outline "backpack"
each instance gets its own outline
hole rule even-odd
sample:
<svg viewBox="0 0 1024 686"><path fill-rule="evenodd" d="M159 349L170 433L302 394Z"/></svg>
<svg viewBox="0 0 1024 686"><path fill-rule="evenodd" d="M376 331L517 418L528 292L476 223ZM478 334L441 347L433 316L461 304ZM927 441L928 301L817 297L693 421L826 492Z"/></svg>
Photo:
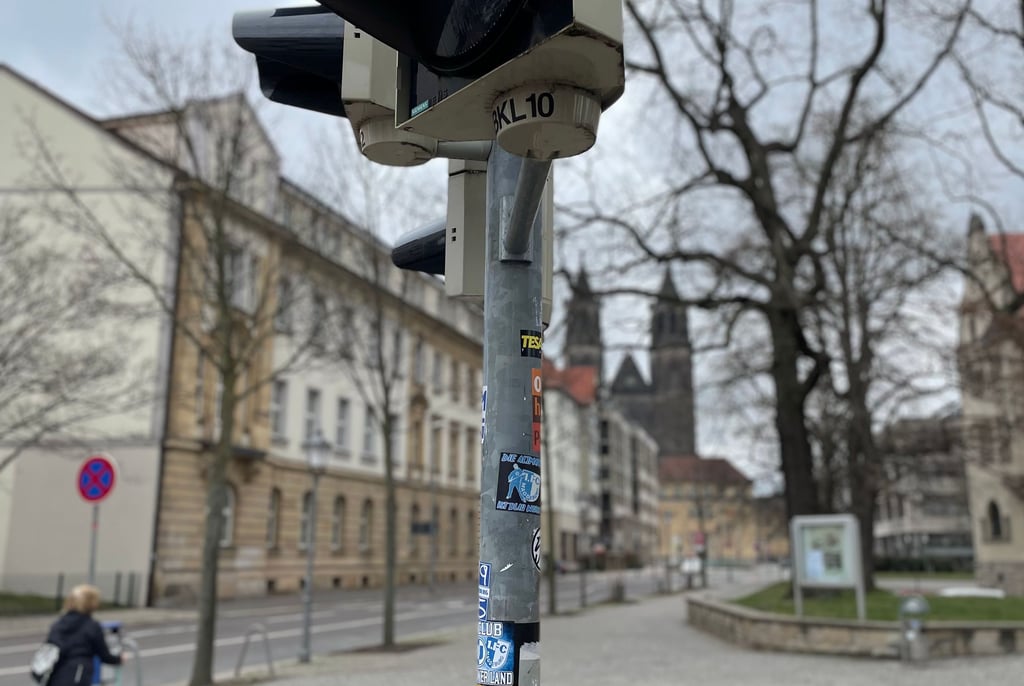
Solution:
<svg viewBox="0 0 1024 686"><path fill-rule="evenodd" d="M60 658L60 648L56 645L49 642L45 642L39 646L33 655L30 665L30 669L31 675L35 681L43 686L47 683L51 676L56 665Z"/></svg>

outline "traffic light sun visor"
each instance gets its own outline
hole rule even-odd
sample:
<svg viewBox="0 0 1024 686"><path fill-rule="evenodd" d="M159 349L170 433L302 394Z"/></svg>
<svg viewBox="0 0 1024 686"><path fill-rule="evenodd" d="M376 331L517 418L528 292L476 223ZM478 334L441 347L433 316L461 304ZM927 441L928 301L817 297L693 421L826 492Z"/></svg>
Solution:
<svg viewBox="0 0 1024 686"><path fill-rule="evenodd" d="M435 12L422 18L425 25L432 29L425 32L425 36L435 37L431 44L422 46L424 54L432 56L428 65L442 73L470 69L488 53L500 44L500 38L515 21L528 0L451 0L449 9L445 12Z"/></svg>

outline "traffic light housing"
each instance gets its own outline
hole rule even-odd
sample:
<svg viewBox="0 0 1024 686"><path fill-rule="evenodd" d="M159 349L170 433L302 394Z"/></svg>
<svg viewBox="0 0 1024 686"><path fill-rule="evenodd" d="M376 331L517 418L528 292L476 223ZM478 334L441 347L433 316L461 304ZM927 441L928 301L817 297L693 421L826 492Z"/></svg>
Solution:
<svg viewBox="0 0 1024 686"><path fill-rule="evenodd" d="M449 297L480 302L484 299L486 256L486 164L472 161L452 160L449 164L448 205L446 220L438 221L402 236L392 251L392 261L399 268L445 276L445 290ZM542 222L542 322L545 327L550 323L552 310L554 235L554 208L553 181L549 175L538 212Z"/></svg>
<svg viewBox="0 0 1024 686"><path fill-rule="evenodd" d="M317 0L324 5L398 51L399 71L395 104L397 128L442 140L463 141L496 139L508 151L526 157L548 159L579 154L593 145L601 112L617 100L624 88L621 0L416 0Z"/></svg>
<svg viewBox="0 0 1024 686"><path fill-rule="evenodd" d="M410 166L424 163L436 156L438 140L430 137L395 129L396 52L324 7L314 5L235 14L232 33L239 46L255 55L261 88L265 96L276 102L349 119L362 154L372 161L393 166Z"/></svg>

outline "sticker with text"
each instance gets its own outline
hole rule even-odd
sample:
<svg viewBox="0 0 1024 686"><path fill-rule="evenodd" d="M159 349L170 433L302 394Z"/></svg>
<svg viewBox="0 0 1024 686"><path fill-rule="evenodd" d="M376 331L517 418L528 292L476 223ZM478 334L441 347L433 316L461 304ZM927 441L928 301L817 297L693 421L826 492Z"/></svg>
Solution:
<svg viewBox="0 0 1024 686"><path fill-rule="evenodd" d="M532 416L531 435L532 437L531 448L535 453L540 454L541 448L542 403L542 388L541 369L535 367L531 372Z"/></svg>
<svg viewBox="0 0 1024 686"><path fill-rule="evenodd" d="M508 452L502 452L500 462L496 498L496 509L540 515L541 481L541 471L540 458L535 456Z"/></svg>
<svg viewBox="0 0 1024 686"><path fill-rule="evenodd" d="M478 590L478 621L484 621L487 619L489 607L491 580L491 563L480 562L479 567Z"/></svg>
<svg viewBox="0 0 1024 686"><path fill-rule="evenodd" d="M521 623L498 621L480 621L478 625L478 660L477 683L481 686L516 686L520 684L535 683L539 682L540 642L540 622Z"/></svg>
<svg viewBox="0 0 1024 686"><path fill-rule="evenodd" d="M542 358L542 336L541 332L530 330L520 330L520 340L521 356L525 357Z"/></svg>

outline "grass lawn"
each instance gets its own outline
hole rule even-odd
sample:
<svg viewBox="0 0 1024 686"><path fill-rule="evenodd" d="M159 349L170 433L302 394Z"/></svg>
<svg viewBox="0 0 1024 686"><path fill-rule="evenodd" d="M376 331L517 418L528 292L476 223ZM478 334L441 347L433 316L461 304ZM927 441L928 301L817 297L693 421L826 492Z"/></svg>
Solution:
<svg viewBox="0 0 1024 686"><path fill-rule="evenodd" d="M928 600L931 610L927 618L933 620L984 621L1024 621L1024 597L1010 597L1002 599L976 598L945 598L929 595ZM804 597L804 612L806 616L829 618L856 618L855 593L850 590L823 597ZM789 583L783 582L766 587L762 590L733 602L752 609L781 614L794 614L793 600L789 595L791 587ZM888 621L898 620L898 610L901 598L887 591L876 590L868 593L866 600L868 619Z"/></svg>
<svg viewBox="0 0 1024 686"><path fill-rule="evenodd" d="M39 614L53 614L57 612L54 598L34 595L24 595L0 592L0 616L9 616Z"/></svg>

